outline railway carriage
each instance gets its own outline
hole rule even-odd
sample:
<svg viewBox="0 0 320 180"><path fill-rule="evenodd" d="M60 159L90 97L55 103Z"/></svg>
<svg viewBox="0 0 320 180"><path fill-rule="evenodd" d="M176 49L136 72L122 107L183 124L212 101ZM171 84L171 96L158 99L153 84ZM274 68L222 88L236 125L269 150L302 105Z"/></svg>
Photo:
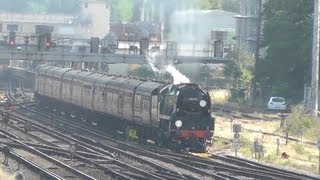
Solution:
<svg viewBox="0 0 320 180"><path fill-rule="evenodd" d="M87 108L85 109L95 110L94 107L94 100L96 92L99 92L95 90L97 79L101 78L104 75L98 74L93 73L91 74L90 74L86 77L83 80L83 90L81 96L82 99L81 100L82 107Z"/></svg>
<svg viewBox="0 0 320 180"><path fill-rule="evenodd" d="M90 122L95 122L99 124L117 129L127 134L130 129L137 131L139 141L154 140L156 144L169 146L177 149L188 148L199 151L205 151L207 140L210 140L214 129L214 120L211 116L211 104L209 95L202 90L199 85L190 83L177 85L125 77L74 70L70 68L65 68L46 66L39 67L35 83L35 96L37 100L54 108L69 114L75 114Z"/></svg>

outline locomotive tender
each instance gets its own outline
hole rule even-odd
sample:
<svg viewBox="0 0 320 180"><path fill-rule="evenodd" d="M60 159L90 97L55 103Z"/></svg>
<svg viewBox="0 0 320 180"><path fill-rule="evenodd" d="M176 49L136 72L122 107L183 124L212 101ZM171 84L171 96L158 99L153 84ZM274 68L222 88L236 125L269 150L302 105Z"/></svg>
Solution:
<svg viewBox="0 0 320 180"><path fill-rule="evenodd" d="M157 145L163 145L179 149L189 149L202 152L206 151L207 142L210 141L214 130L214 118L211 117L211 107L210 96L201 89L199 85L193 83L179 84L164 83L119 76L75 70L71 68L65 68L49 66L39 66L35 82L35 97L38 102L66 113L76 114L82 117L86 117L87 121L97 123L99 127L108 126L126 133L130 130L136 131L139 141L153 140Z"/></svg>

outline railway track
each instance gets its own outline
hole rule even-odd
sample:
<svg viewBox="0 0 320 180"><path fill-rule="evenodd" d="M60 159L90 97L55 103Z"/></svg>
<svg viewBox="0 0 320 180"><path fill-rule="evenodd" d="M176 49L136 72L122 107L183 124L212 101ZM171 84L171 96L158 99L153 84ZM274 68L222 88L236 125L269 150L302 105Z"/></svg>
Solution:
<svg viewBox="0 0 320 180"><path fill-rule="evenodd" d="M82 152L75 154L74 157L75 161L71 160L70 151L64 151L64 153L59 153L57 157L57 151L58 147L56 146L51 146L45 151L43 147L39 149L40 144L33 142L29 143L22 143L17 136L10 134L13 132L9 129L13 125L9 125L9 127L7 130L1 130L2 133L7 135L7 139L12 140L8 142L1 142L15 149L31 152L26 154L20 156L26 156L31 154L29 153L33 153L35 155L31 158L36 161L33 163L37 164L39 160L41 162L37 157L44 158L49 162L42 165L45 167L46 164L58 164L55 166L61 167L69 171L74 171L74 175L70 176L70 175L63 176L59 175L65 178L61 179L68 179L65 177L70 177L72 178L76 177L82 179L96 179L95 177L91 177L87 171L85 170L89 169L88 166L81 168L81 165L85 163L89 165L90 159L82 157L90 157L91 153ZM102 170L98 170L95 168L90 168L93 174L100 179L110 178L110 176L104 176L105 172ZM35 139L41 142L47 142L44 140L40 137ZM102 160L107 158L104 157L96 157L92 159L97 159ZM60 168L49 168L50 171L57 169L62 169ZM14 131L15 132L20 131L15 128ZM53 154L56 154L53 158L51 155ZM120 178L125 176L119 175ZM48 153L43 153L42 150ZM12 120L11 118L11 122L17 119ZM52 151L48 151L49 148ZM76 169L81 169L80 171ZM48 138L48 136L45 137ZM46 143L49 144L51 143Z"/></svg>
<svg viewBox="0 0 320 180"><path fill-rule="evenodd" d="M187 171L185 167L179 168L179 172L175 172L168 168L164 168L164 163L168 164L173 162L168 160L164 161L163 157L158 155L148 153L145 151L141 151L141 148L137 151L133 151L132 147L125 145L128 143L119 141L105 135L101 132L90 129L86 126L82 127L77 124L67 122L71 120L61 119L55 116L57 123L62 124L56 128L61 128L65 131L70 131L70 128L75 129L82 130L82 135L74 134L72 135L77 139L87 143L91 143L92 146L99 147L108 151L109 152L117 155L117 157L123 158L127 158L132 159L141 163L146 164L156 169L160 173L169 173L173 176L177 176L181 179L197 179L201 177L205 174L209 177L213 178L220 178L214 174L208 174L208 173L196 170L191 171ZM41 113L42 115L48 118L52 116L45 115L42 111ZM148 156L143 158L137 158L142 156ZM157 163L153 162L157 159ZM62 127L69 127L67 129ZM180 173L185 171L186 173ZM28 110L30 113L31 109ZM187 173L189 172L194 172L192 173ZM135 152L134 154L131 152ZM51 123L46 122L49 124Z"/></svg>
<svg viewBox="0 0 320 180"><path fill-rule="evenodd" d="M40 125L29 117L19 115L14 112L9 114L12 121L20 122L18 124L23 124L26 122L32 122L32 129L31 133L39 138L41 138L41 142L49 145L54 147L66 149L70 148L70 144L76 144L80 151L84 151L88 154L94 154L100 158L96 158L93 160L88 158L84 155L80 155L76 153L79 161L80 159L82 163L88 164L94 166L104 172L107 172L114 177L119 178L130 179L130 177L140 177L137 179L165 179L162 177L149 172L150 171L158 171L153 169L148 165L136 162L139 158L135 156L134 163L131 158L123 159L119 160L119 157L110 152L103 149L99 148L77 139L75 134L71 137L63 134L59 132L46 127L47 126ZM49 139L51 140L47 143L45 139ZM142 169L148 169L148 171L140 170ZM15 130L19 130L16 126ZM20 131L24 131L21 127ZM129 165L131 164L135 164L135 166Z"/></svg>
<svg viewBox="0 0 320 180"><path fill-rule="evenodd" d="M192 155L188 153L178 154L166 151L162 149L158 149L147 147L145 148L149 148L154 152L160 153L169 157L171 157L176 160L202 169L213 170L217 172L227 172L232 175L232 179L239 179L237 176L242 176L240 179L247 178L262 179L307 179L305 180L320 179L317 177L315 177L278 168L261 164L256 162L231 156L226 156L212 155L207 158L203 158Z"/></svg>
<svg viewBox="0 0 320 180"><path fill-rule="evenodd" d="M285 173L278 169L278 172L268 172L267 167L264 171L253 166L235 165L240 162L233 160L222 162L223 157L215 159L219 160L217 161L208 160L188 155L181 155L176 153L168 152L162 150L158 150L153 147L145 148L138 147L127 143L116 142L117 146L122 148L124 150L130 151L141 156L146 156L153 159L153 161L159 161L164 162L168 164L173 164L177 167L183 169L179 172L186 170L200 174L206 175L207 177L217 179L237 179L248 178L263 179L267 178L274 179L284 179L288 178L297 179L302 178L311 179L315 179L307 176L299 175L289 175ZM88 136L76 136L83 141L91 142L93 145L109 151L114 151L109 147L105 146L105 144L110 144L110 140L115 144L115 140L105 136L101 132L91 131ZM109 139L105 143L101 140ZM66 122L66 119L63 119L63 122ZM126 155L120 154L123 156L128 156ZM214 157L220 157L219 155ZM98 138L95 140L93 139Z"/></svg>
<svg viewBox="0 0 320 180"><path fill-rule="evenodd" d="M213 106L212 109L212 111L222 116L225 116L237 118L245 118L255 120L269 121L280 120L280 117L269 117L265 115L259 115L261 116L251 113L246 113L240 112L234 109L226 108L217 106Z"/></svg>
<svg viewBox="0 0 320 180"><path fill-rule="evenodd" d="M31 101L31 99L25 94L24 85L23 87L23 82L20 82L19 85L20 92L22 97L26 103L30 103Z"/></svg>
<svg viewBox="0 0 320 180"><path fill-rule="evenodd" d="M149 161L143 160L135 156L127 153L125 157L141 163L138 166L139 168L129 165L131 163L125 163L117 160L113 155L106 151L99 149L95 149L95 151L101 154L106 154L113 157L113 159L103 162L102 161L98 162L89 161L89 163L94 165L108 172L110 172L115 176L117 176L122 179L130 179L127 177L136 177L136 179L186 179L178 173L171 172L169 169L164 168ZM40 132L50 134L49 136L53 137L57 140L52 141L60 141L58 142L64 141L69 138L64 137L60 138L55 134L60 134L56 132L52 133L48 133L51 131L43 127L38 128L35 122L33 122L36 129ZM35 118L32 116L27 116L29 115L23 117L18 115L14 113L11 113L11 117L15 120L19 120L21 125L22 124ZM109 169L100 164L119 164L119 169L124 168L121 175L109 168ZM155 172L149 173L139 169L145 169L144 164L148 164L150 166L155 168ZM56 146L55 143L46 141L42 138L40 142L49 145L51 148ZM34 135L34 131L32 135L31 133L32 138L39 140L39 134ZM72 140L77 142L78 147L84 143L78 140L74 139ZM111 148L113 153L120 154L119 151ZM70 132L70 129L63 128L65 132ZM71 131L73 131L78 128L71 128ZM91 150L90 155L91 155L95 152ZM68 125L64 127L74 127ZM133 169L131 173L128 169ZM88 160L82 157L82 161L84 159L88 161ZM189 179L195 179L190 176ZM73 136L78 137L74 133ZM18 105L22 108L24 106ZM26 117L31 118L27 120ZM16 131L20 129L15 128ZM51 150L46 149L47 152ZM25 116L26 114L21 113ZM58 122L62 123L63 121ZM32 110L28 109L29 111ZM125 175L128 174L128 176ZM61 142L60 145L61 147ZM110 151L110 146L109 149Z"/></svg>
<svg viewBox="0 0 320 180"><path fill-rule="evenodd" d="M78 140L107 151L110 154L116 155L116 156L120 161L130 159L149 166L157 170L150 173L164 179L197 179L201 178L218 179L241 179L245 178L264 179L317 179L317 178L287 171L267 166L260 165L253 162L246 162L246 160L238 159L233 159L233 157L214 156L213 159L205 159L192 156L188 154L178 154L147 146L143 148L138 146L116 140L101 132L93 129L90 129L86 126L82 126L73 122L68 118L58 116L51 113L44 112L34 107L23 107L30 113L23 114L43 122L50 126L50 118L54 117L55 121L59 125L55 127L67 132L77 129L77 134L73 134L72 137ZM49 144L49 146L35 145L39 149L48 153L58 153L62 156L68 154L65 149L53 146ZM133 175L127 172L128 177L140 179L144 176L139 176L140 172ZM82 152L95 157L102 157L101 155L91 151L92 152ZM165 164L175 166L175 171L170 168L164 168ZM85 155L75 157L80 160ZM42 120L41 116L46 118L46 120ZM137 158L137 156L142 157L144 158ZM108 158L116 158L112 156ZM33 115L30 114L31 111Z"/></svg>

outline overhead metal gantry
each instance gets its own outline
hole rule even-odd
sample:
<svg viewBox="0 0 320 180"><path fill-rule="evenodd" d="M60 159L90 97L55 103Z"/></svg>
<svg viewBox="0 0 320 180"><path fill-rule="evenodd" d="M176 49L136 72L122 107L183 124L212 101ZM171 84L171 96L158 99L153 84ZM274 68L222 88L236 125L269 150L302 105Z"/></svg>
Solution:
<svg viewBox="0 0 320 180"><path fill-rule="evenodd" d="M1 61L8 60L17 60L36 61L59 62L75 62L102 63L113 64L117 63L134 64L144 64L148 61L146 61L146 57L141 55L134 55L114 54L110 54L88 53L80 53L60 52L56 52L34 51L26 51L28 52L14 50L14 51L4 52L6 51L0 51L0 59Z"/></svg>
<svg viewBox="0 0 320 180"><path fill-rule="evenodd" d="M148 63L147 55L131 54L123 54L119 53L115 54L101 53L75 52L51 51L37 51L36 48L29 47L28 49L22 48L23 49L13 48L9 48L5 46L0 46L0 62L11 60L14 61L18 60L31 61L59 62L77 62L98 63L115 64L119 63L128 64L144 64ZM230 62L230 58L212 57L206 55L200 56L186 56L178 55L169 57L164 53L160 58L166 61L172 61L177 64L182 64L199 63L210 64L225 63Z"/></svg>

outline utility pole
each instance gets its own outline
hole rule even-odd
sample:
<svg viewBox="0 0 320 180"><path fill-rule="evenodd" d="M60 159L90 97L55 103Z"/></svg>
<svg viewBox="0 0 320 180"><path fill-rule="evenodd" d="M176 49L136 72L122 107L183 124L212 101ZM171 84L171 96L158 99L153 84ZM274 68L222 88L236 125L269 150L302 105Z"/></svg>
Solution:
<svg viewBox="0 0 320 180"><path fill-rule="evenodd" d="M261 18L262 10L262 0L259 0L258 9L258 16L257 33L257 37L255 55L254 73L253 86L252 103L253 104L255 103L256 97L255 98L257 82L256 76L257 74L257 64L259 60L260 49L261 33L261 22L262 16Z"/></svg>
<svg viewBox="0 0 320 180"><path fill-rule="evenodd" d="M319 0L314 0L314 19L313 36L313 40L312 59L312 68L311 91L311 108L313 115L315 115L316 117L318 110L318 89L319 69L319 8Z"/></svg>

